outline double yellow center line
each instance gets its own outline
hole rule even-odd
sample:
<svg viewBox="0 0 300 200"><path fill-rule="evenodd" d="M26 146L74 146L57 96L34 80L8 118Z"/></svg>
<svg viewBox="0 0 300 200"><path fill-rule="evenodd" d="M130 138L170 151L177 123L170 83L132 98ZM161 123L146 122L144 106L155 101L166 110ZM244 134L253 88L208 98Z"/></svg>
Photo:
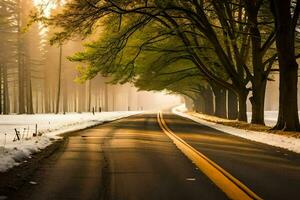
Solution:
<svg viewBox="0 0 300 200"><path fill-rule="evenodd" d="M183 140L172 132L168 127L166 123L163 118L162 112L159 112L157 115L159 125L164 132L175 144L203 173L218 187L231 199L236 200L252 200L250 199L260 200L262 199L241 182L226 171L218 165L204 155L188 144Z"/></svg>

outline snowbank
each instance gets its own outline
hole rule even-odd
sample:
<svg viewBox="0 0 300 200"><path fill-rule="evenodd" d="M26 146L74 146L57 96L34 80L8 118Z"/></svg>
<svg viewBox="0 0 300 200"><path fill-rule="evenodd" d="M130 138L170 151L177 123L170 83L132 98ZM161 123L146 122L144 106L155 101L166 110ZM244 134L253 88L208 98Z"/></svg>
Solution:
<svg viewBox="0 0 300 200"><path fill-rule="evenodd" d="M130 112L106 112L91 114L93 113L84 113L80 114L76 113L60 114L56 115L52 114L18 115L0 115L0 172L3 172L17 165L25 159L30 157L31 154L39 151L54 142L55 140L60 138L60 134L86 128L106 122L111 121L139 113L132 111ZM19 132L19 141L17 138L15 129ZM33 137L36 132L40 136Z"/></svg>
<svg viewBox="0 0 300 200"><path fill-rule="evenodd" d="M300 139L292 137L289 137L285 135L278 135L270 133L245 130L232 127L206 121L191 115L184 113L187 111L184 104L179 106L172 109L173 113L186 118L190 119L194 121L210 127L223 132L240 137L254 141L282 148L298 153L300 153ZM269 121L274 121L274 117L276 114L276 112L270 112L268 117Z"/></svg>
<svg viewBox="0 0 300 200"><path fill-rule="evenodd" d="M276 125L278 115L278 111L266 111L264 112L265 124L268 126L272 126ZM248 121L252 121L251 120L252 113L251 112L247 112Z"/></svg>

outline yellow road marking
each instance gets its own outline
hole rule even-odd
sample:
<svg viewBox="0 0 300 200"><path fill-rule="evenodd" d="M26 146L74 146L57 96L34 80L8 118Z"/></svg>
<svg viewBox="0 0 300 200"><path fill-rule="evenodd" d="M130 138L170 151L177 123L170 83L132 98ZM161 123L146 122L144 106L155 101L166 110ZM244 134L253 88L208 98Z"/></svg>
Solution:
<svg viewBox="0 0 300 200"><path fill-rule="evenodd" d="M257 195L246 186L218 165L204 155L188 144L183 140L172 132L168 127L166 123L163 118L162 112L159 112L157 116L158 121L159 125L164 132L175 144L199 169L225 193L230 199L237 200L249 200L253 199L258 200L262 200L262 198Z"/></svg>

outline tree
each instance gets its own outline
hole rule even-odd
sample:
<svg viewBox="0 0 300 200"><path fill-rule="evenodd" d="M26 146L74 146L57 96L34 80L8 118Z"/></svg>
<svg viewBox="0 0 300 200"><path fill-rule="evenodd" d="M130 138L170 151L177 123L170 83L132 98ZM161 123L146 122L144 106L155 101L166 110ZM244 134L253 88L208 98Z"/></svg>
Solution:
<svg viewBox="0 0 300 200"><path fill-rule="evenodd" d="M60 98L61 94L61 80L62 64L62 46L60 43L59 50L59 59L58 74L57 79L58 77L57 85L58 83L57 88L56 104L56 106L55 114L57 114L59 113Z"/></svg>
<svg viewBox="0 0 300 200"><path fill-rule="evenodd" d="M185 1L176 0L164 2L160 1L151 2L135 1L118 2L114 1L104 2L98 6L97 1L92 3L87 3L80 1L75 1L68 5L62 14L57 14L50 23L63 28L63 31L55 35L54 39L59 40L68 38L79 33L86 35L92 32L94 25L104 16L111 16L118 19L120 25L124 22L124 16L133 15L140 21L133 25L126 37L130 37L133 32L148 25L150 21L154 21L169 29L173 34L177 35L186 48L200 72L216 83L238 94L239 102L239 120L246 120L246 101L249 91L252 90L253 96L252 101L254 110L253 115L253 123L263 123L263 114L264 90L266 81L269 73L272 66L273 56L263 61L263 57L274 41L274 34L272 30L262 45L260 41L261 37L257 29L263 23L257 20L258 13L262 0L253 6L251 2L229 1ZM215 74L211 67L206 65L199 48L201 40L207 40L210 44L214 51L215 55L218 59L221 67L226 72L229 79L221 77ZM252 64L248 67L249 57L249 52L248 50L251 45L255 53L257 49L261 52L258 54L253 54ZM252 88L247 88L247 85L250 80L252 84ZM253 43L250 45L250 38ZM258 35L260 39L256 39ZM264 30L265 33L269 32Z"/></svg>
<svg viewBox="0 0 300 200"><path fill-rule="evenodd" d="M296 2L293 13L291 13L291 0L282 1L280 0L271 0L271 7L274 17L277 31L276 36L276 46L278 54L279 69L280 75L280 83L279 88L280 92L279 105L279 113L277 123L274 129L279 130L296 131L300 129L298 113L297 98L298 66L295 56L295 30L299 18L300 6L300 1L298 0Z"/></svg>
<svg viewBox="0 0 300 200"><path fill-rule="evenodd" d="M238 105L237 96L235 92L231 90L228 90L227 93L228 103L227 101L228 115L228 119L237 119L238 115Z"/></svg>
<svg viewBox="0 0 300 200"><path fill-rule="evenodd" d="M130 39L126 40L127 46L122 46L122 39L113 32L109 31L103 34L99 41L88 44L86 50L77 54L69 59L73 61L80 61L85 63L89 66L80 70L82 80L84 81L93 77L99 72L103 75L112 77L112 83L124 83L129 81L135 84L135 86L142 90L168 90L175 93L180 93L193 99L195 105L197 110L209 114L213 114L213 96L209 86L199 72L192 59L190 58L188 53L177 38L168 34L162 30L155 26L148 27L140 31L135 32L134 36ZM220 98L215 98L217 114L221 108L221 117L227 117L226 109L226 90ZM208 61L210 61L208 51L204 52ZM217 87L216 85L215 95L219 95ZM155 35L158 31L161 34ZM216 66L215 71L219 69Z"/></svg>

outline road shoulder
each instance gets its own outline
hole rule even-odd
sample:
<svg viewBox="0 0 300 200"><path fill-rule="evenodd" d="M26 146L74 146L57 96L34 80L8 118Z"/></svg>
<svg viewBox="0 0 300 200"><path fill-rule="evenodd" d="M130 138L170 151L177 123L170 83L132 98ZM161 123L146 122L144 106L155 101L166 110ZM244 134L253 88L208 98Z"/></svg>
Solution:
<svg viewBox="0 0 300 200"><path fill-rule="evenodd" d="M23 161L17 166L16 166L5 172L1 172L0 175L1 179L0 180L0 195L4 198L12 195L21 187L26 183L30 181L30 178L43 162L48 158L59 152L58 150L62 148L66 142L66 138L62 138L64 139L57 140L53 143L42 150L41 151L31 155L31 158Z"/></svg>
<svg viewBox="0 0 300 200"><path fill-rule="evenodd" d="M284 135L279 135L270 133L241 129L212 122L208 121L205 120L190 114L183 111L182 107L176 107L172 109L173 113L182 117L189 119L193 121L220 131L246 139L257 142L262 143L281 148L300 154L300 138L291 137Z"/></svg>

